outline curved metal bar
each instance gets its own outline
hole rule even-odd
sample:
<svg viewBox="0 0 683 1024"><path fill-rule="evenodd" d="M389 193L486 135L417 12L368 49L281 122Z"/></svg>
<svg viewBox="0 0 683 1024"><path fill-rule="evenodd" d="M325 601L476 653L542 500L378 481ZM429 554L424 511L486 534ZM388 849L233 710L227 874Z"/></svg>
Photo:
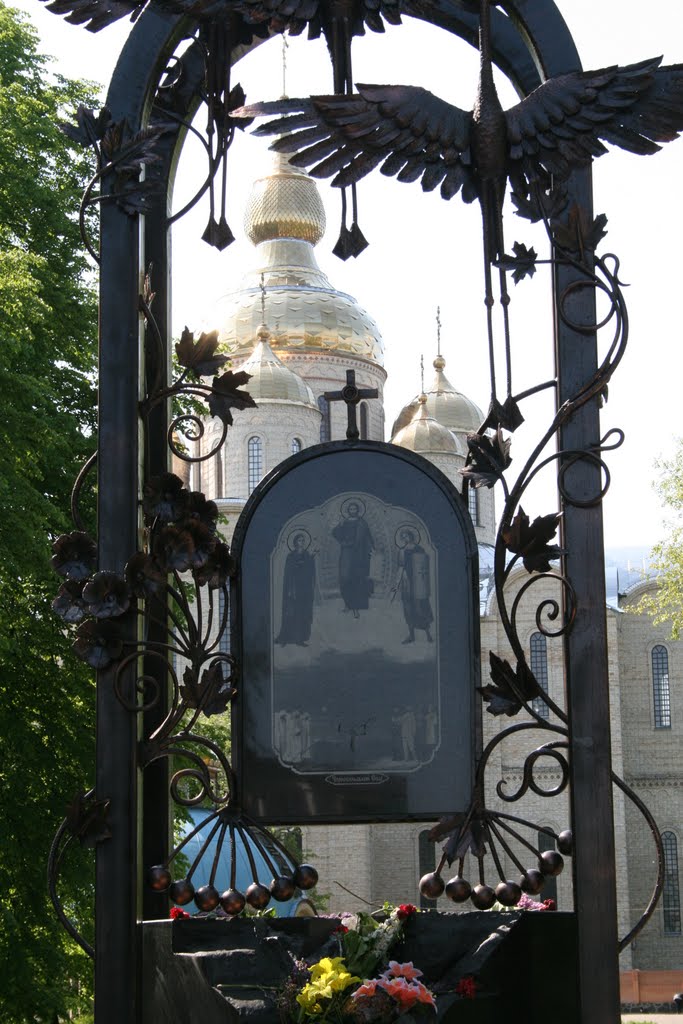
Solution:
<svg viewBox="0 0 683 1024"><path fill-rule="evenodd" d="M72 520L77 529L86 533L85 527L78 508L81 491L88 473L97 464L98 452L96 451L87 459L79 472L72 489L70 500L70 509Z"/></svg>
<svg viewBox="0 0 683 1024"><path fill-rule="evenodd" d="M503 778L497 783L496 792L499 798L507 802L515 802L522 798L530 788L537 796L548 798L556 796L563 792L569 782L569 767L565 757L550 746L538 748L528 755L523 766L523 776L521 784L516 792L508 795L503 791L507 781ZM562 774L559 784L554 788L547 790L541 788L534 780L533 773L536 762L542 757L550 757L556 760L560 767Z"/></svg>
<svg viewBox="0 0 683 1024"><path fill-rule="evenodd" d="M619 953L628 946L637 936L651 918L662 894L665 880L665 866L663 845L660 832L652 814L645 803L638 796L633 789L614 773L612 773L612 781L638 809L646 820L655 841L657 857L657 876L654 888L647 907L636 924L619 942Z"/></svg>
<svg viewBox="0 0 683 1024"><path fill-rule="evenodd" d="M61 840L67 830L68 825L65 818L60 825L51 845L47 865L48 892L55 912L60 922L66 931L91 959L95 960L95 949L77 930L70 919L66 915L57 891L57 880L62 859L74 837L69 835L64 845L60 850ZM86 799L94 794L94 789L85 794Z"/></svg>

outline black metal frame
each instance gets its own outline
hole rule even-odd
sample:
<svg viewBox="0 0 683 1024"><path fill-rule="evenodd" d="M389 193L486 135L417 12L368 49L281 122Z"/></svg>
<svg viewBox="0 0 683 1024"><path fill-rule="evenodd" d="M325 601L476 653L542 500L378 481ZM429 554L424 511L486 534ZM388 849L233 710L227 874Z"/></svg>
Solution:
<svg viewBox="0 0 683 1024"><path fill-rule="evenodd" d="M575 901L579 940L579 986L583 1024L617 1022L619 1010L612 785L626 789L611 770L604 579L594 568L602 565L603 453L609 446L599 433L599 394L620 358L620 347L600 366L597 352L594 284L584 263L560 258L554 262L556 384L558 416L558 475L562 512L562 582L565 605L561 627L565 656L568 739L543 745L571 776ZM145 349L145 386L138 380L142 348L141 309L156 338L168 337L170 284L168 235L172 219L163 203L139 221L117 203L105 199L101 204L100 397L98 480L99 567L119 574L137 546L142 481L166 471L168 463L168 353L163 343ZM154 758L141 779L141 735L149 736L166 714L169 704L161 698L145 711L142 727L128 708L138 699L140 674L133 659L123 671L113 665L101 670L98 677L97 770L93 800L110 814L97 846L95 992L97 1024L138 1020L141 959L136 924L140 916L164 916L167 898L154 892L145 894L143 911L139 882L141 865L162 864L168 850L168 769L166 761ZM162 160L145 171L170 202L174 169L202 89L203 66L192 46L179 76L160 84L177 43L195 28L191 21L148 9L131 32L114 75L107 102L114 122L126 122L132 134L155 124L163 129L157 148ZM529 93L543 79L581 68L572 39L552 0L508 0L502 5L508 16L492 10L493 57L522 95ZM475 44L479 18L455 0L439 0L430 15L409 11ZM591 173L587 170L574 173L566 184L567 198L592 222ZM155 659L147 658L142 674L156 679L159 695L168 694L168 680ZM154 264L154 323L145 296L144 275L149 262ZM500 597L505 579L505 544L496 545L496 585ZM116 197L117 180L113 169L102 178L102 196ZM520 496L512 489L501 528L509 527ZM138 642L138 625L134 618L123 626L129 644ZM521 664L525 659L509 619L505 628ZM654 832L656 828L643 804L630 793ZM234 63L251 48L241 44L232 53Z"/></svg>

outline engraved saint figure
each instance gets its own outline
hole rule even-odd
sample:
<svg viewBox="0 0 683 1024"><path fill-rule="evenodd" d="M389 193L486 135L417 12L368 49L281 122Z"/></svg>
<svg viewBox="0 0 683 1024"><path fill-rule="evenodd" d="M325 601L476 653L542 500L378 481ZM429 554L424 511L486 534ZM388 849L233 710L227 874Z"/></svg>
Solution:
<svg viewBox="0 0 683 1024"><path fill-rule="evenodd" d="M354 618L359 618L359 611L369 609L369 597L373 590L373 585L369 576L371 555L374 548L372 535L363 515L364 511L358 501L350 500L341 506L341 519L331 532L340 547L339 560L339 587L346 610L352 611Z"/></svg>
<svg viewBox="0 0 683 1024"><path fill-rule="evenodd" d="M430 599L430 569L429 556L420 544L418 531L411 527L403 527L398 531L397 544L399 548L399 560L400 574L394 592L400 588L404 617L409 631L402 644L415 643L415 629L424 630L428 642L432 642L431 625L434 619Z"/></svg>
<svg viewBox="0 0 683 1024"><path fill-rule="evenodd" d="M305 531L300 530L293 533L288 540L289 551L284 568L282 594L281 625L275 642L280 645L295 644L299 646L307 646L310 638L312 624L315 582L315 563L313 554L309 551L310 537Z"/></svg>

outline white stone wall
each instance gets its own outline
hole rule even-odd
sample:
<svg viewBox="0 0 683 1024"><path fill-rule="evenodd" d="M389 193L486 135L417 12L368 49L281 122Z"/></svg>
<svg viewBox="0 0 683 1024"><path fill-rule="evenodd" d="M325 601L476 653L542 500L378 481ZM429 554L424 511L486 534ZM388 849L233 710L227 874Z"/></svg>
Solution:
<svg viewBox="0 0 683 1024"><path fill-rule="evenodd" d="M386 379L386 371L378 364L348 353L325 353L278 350L277 354L288 367L302 377L313 391L316 400L325 392L341 390L346 384L346 370L355 370L356 385L361 388L377 388L379 393L377 399L367 399L368 421L368 438L372 440L385 440L383 402L383 390ZM342 440L346 438L347 422L347 408L343 401L331 402L331 440ZM359 429L360 425L360 413L357 409Z"/></svg>
<svg viewBox="0 0 683 1024"><path fill-rule="evenodd" d="M683 762L681 756L683 738L683 641L671 641L668 624L654 625L648 616L638 612L637 603L641 596L655 587L651 581L638 586L620 603L625 613L618 616L617 633L620 673L621 716L623 727L625 780L649 808L660 831L674 833L678 843L679 887L681 883L680 871L683 866ZM630 884L631 920L636 921L649 901L656 872L655 849L650 831L641 814L631 802L626 801L626 848L628 859ZM683 935L669 933L665 928L663 905L661 900L652 920L635 942L634 966L644 969L683 969ZM655 722L651 653L656 644L662 644L668 651L671 727L657 728Z"/></svg>
<svg viewBox="0 0 683 1024"><path fill-rule="evenodd" d="M253 436L261 438L263 477L292 454L291 447L293 438L300 438L303 449L319 442L319 435L321 415L318 409L296 403L270 400L261 400L257 409L240 410L235 416L222 449L213 457L205 462L193 465L192 485L210 497L239 498L245 500L250 492L248 477L248 441ZM202 441L202 453L216 446L220 433L211 422ZM217 487L221 474L217 475L217 460L221 461L222 482L221 487Z"/></svg>

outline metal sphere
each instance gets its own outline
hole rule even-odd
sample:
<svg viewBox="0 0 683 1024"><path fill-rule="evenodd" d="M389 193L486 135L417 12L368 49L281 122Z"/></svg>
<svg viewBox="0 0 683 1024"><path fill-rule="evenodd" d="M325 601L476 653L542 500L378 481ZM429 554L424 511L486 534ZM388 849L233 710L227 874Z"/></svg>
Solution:
<svg viewBox="0 0 683 1024"><path fill-rule="evenodd" d="M170 899L176 904L181 905L185 905L191 902L195 892L194 887L191 882L186 879L182 879L172 883L169 892Z"/></svg>
<svg viewBox="0 0 683 1024"><path fill-rule="evenodd" d="M257 882L252 882L246 890L246 901L252 908L257 910L264 909L270 901L271 897L271 893L267 887Z"/></svg>
<svg viewBox="0 0 683 1024"><path fill-rule="evenodd" d="M221 894L219 902L223 910L229 915L234 916L242 912L246 904L246 900L244 894L235 889L228 889Z"/></svg>
<svg viewBox="0 0 683 1024"><path fill-rule="evenodd" d="M529 868L520 878L519 883L521 890L529 895L538 895L542 890L545 883L545 878L541 871L534 868Z"/></svg>
<svg viewBox="0 0 683 1024"><path fill-rule="evenodd" d="M198 909L203 912L209 912L214 910L219 904L219 894L217 889L212 885L205 885L197 889L194 896L194 901Z"/></svg>
<svg viewBox="0 0 683 1024"><path fill-rule="evenodd" d="M496 898L502 905L511 907L516 905L522 897L522 888L516 883L507 879L507 881L502 881L496 886L495 893Z"/></svg>
<svg viewBox="0 0 683 1024"><path fill-rule="evenodd" d="M293 895L296 888L292 877L283 875L272 879L269 887L271 895L276 901L283 902L289 900Z"/></svg>
<svg viewBox="0 0 683 1024"><path fill-rule="evenodd" d="M446 883L445 890L446 896L454 902L459 903L464 902L470 898L472 889L470 883L460 876L455 876Z"/></svg>
<svg viewBox="0 0 683 1024"><path fill-rule="evenodd" d="M294 874L293 879L295 886L303 890L308 890L314 888L318 881L318 873L314 867L308 864L300 864L297 868Z"/></svg>
<svg viewBox="0 0 683 1024"><path fill-rule="evenodd" d="M496 901L496 893L489 885L479 884L472 889L471 900L474 906L479 910L489 910Z"/></svg>
<svg viewBox="0 0 683 1024"><path fill-rule="evenodd" d="M564 861L560 853L552 850L546 850L539 856L539 868L542 873L547 876L557 876L562 872L564 865Z"/></svg>
<svg viewBox="0 0 683 1024"><path fill-rule="evenodd" d="M170 870L164 865L155 865L148 870L147 877L148 885L153 890L157 892L163 892L167 890L171 884L172 880L172 876Z"/></svg>
<svg viewBox="0 0 683 1024"><path fill-rule="evenodd" d="M573 835L571 830L567 829L559 833L557 841L557 847L560 853L566 855L571 855L573 851Z"/></svg>
<svg viewBox="0 0 683 1024"><path fill-rule="evenodd" d="M435 872L430 872L421 878L419 884L419 891L425 898L432 899L437 899L443 894L446 885L440 875Z"/></svg>

